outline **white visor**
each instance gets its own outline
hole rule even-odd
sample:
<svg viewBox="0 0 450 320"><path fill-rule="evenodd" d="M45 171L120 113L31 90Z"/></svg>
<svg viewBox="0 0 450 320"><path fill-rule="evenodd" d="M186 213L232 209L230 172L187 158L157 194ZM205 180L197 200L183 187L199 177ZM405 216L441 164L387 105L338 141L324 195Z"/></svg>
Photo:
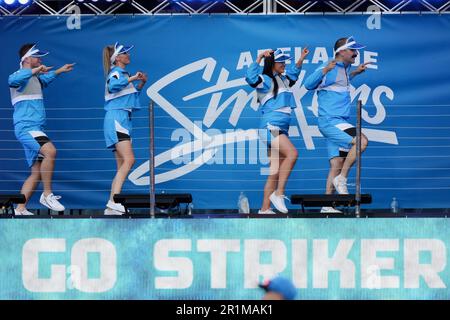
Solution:
<svg viewBox="0 0 450 320"><path fill-rule="evenodd" d="M41 51L40 50L36 48L36 45L32 45L34 46L30 48L21 59L20 62L20 66L22 69L22 65L25 59L29 57L41 57L45 56L49 54L49 52Z"/></svg>

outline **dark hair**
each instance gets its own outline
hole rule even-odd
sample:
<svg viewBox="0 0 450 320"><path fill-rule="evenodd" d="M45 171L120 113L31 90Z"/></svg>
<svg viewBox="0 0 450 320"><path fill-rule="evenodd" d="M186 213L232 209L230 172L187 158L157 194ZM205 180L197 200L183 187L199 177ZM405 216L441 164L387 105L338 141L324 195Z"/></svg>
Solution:
<svg viewBox="0 0 450 320"><path fill-rule="evenodd" d="M264 60L263 74L267 75L268 76L273 80L274 86L273 92L274 98L276 98L278 93L278 87L279 89L278 83L275 78L273 74L273 68L275 63L274 59L274 55L273 52L272 52L269 57L265 57Z"/></svg>
<svg viewBox="0 0 450 320"><path fill-rule="evenodd" d="M335 43L334 47L334 51L335 51L340 47L346 44L347 40L347 38L342 38L338 39ZM336 55L338 54L337 52Z"/></svg>
<svg viewBox="0 0 450 320"><path fill-rule="evenodd" d="M36 44L32 43L29 43L25 44L20 48L19 53L19 58L21 58Z"/></svg>

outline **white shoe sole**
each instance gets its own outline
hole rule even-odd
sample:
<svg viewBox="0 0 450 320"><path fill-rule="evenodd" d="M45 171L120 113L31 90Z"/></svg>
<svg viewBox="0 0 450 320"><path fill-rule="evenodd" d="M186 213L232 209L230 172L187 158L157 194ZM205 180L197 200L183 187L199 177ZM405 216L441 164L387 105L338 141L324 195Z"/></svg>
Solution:
<svg viewBox="0 0 450 320"><path fill-rule="evenodd" d="M116 211L125 213L126 211L124 206L123 205L114 203L109 201L106 206L109 209Z"/></svg>
<svg viewBox="0 0 450 320"><path fill-rule="evenodd" d="M343 212L336 209L321 209L320 213L334 213L339 214Z"/></svg>
<svg viewBox="0 0 450 320"><path fill-rule="evenodd" d="M343 191L345 192L339 192L336 188L337 193L340 195L347 195L349 194L348 190L347 192Z"/></svg>
<svg viewBox="0 0 450 320"><path fill-rule="evenodd" d="M267 215L275 215L276 213L272 211L271 212L263 211L258 211L258 214Z"/></svg>
<svg viewBox="0 0 450 320"><path fill-rule="evenodd" d="M31 214L27 214L17 213L15 211L14 215L17 216L34 216L34 214L30 213Z"/></svg>
<svg viewBox="0 0 450 320"><path fill-rule="evenodd" d="M104 210L104 215L111 215L120 216L126 214L123 212L119 211L108 208Z"/></svg>

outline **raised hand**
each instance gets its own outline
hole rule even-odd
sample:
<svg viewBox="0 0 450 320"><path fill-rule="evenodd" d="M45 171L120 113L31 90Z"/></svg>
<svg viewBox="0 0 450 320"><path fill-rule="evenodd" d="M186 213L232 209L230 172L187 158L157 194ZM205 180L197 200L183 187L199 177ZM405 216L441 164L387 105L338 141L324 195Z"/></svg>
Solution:
<svg viewBox="0 0 450 320"><path fill-rule="evenodd" d="M138 80L140 80L145 83L146 81L147 83L148 78L147 74L142 72L137 72L139 73Z"/></svg>
<svg viewBox="0 0 450 320"><path fill-rule="evenodd" d="M136 72L136 74L130 77L129 77L128 81L131 82L135 81L140 80L140 79L142 76L142 72Z"/></svg>
<svg viewBox="0 0 450 320"><path fill-rule="evenodd" d="M142 89L146 83L148 79L148 77L146 73L140 72L139 72L140 74L138 78L141 82L139 84L137 88L139 89L137 90L142 90Z"/></svg>
<svg viewBox="0 0 450 320"><path fill-rule="evenodd" d="M304 59L310 52L307 46L305 46L302 51L301 55L301 59Z"/></svg>
<svg viewBox="0 0 450 320"><path fill-rule="evenodd" d="M326 73L327 73L333 69L336 65L336 60L332 59L334 60L331 60L328 64L323 70L324 75Z"/></svg>
<svg viewBox="0 0 450 320"><path fill-rule="evenodd" d="M267 50L259 54L257 58L257 62L260 63L262 59L270 56L274 51L275 50L270 49L268 50Z"/></svg>
<svg viewBox="0 0 450 320"><path fill-rule="evenodd" d="M371 64L371 62L366 62L368 63L361 64L357 67L356 72L359 74L365 72L367 68L367 65Z"/></svg>

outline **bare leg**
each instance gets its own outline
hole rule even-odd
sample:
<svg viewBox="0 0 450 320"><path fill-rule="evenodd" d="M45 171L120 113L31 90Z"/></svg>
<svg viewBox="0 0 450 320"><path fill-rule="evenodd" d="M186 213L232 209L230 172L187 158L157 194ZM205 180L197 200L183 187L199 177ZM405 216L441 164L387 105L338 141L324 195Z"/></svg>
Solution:
<svg viewBox="0 0 450 320"><path fill-rule="evenodd" d="M37 186L40 181L41 177L40 168L41 170L41 163L37 160L33 166L32 166L30 175L25 181L23 185L21 190L21 194L24 194L26 199L24 204L18 204L17 207L18 210L21 211L25 209L28 202L35 190Z"/></svg>
<svg viewBox="0 0 450 320"><path fill-rule="evenodd" d="M118 172L123 164L124 162L123 157L122 159L117 151L112 152L114 153L116 161L117 171ZM113 200L113 198L114 194L111 188L110 199L112 202ZM112 186L115 185L115 181L117 176L117 172L116 174L112 182Z"/></svg>
<svg viewBox="0 0 450 320"><path fill-rule="evenodd" d="M344 158L340 157L336 157L331 159L330 160L330 168L327 180L326 189L326 194L333 194L335 190L333 183L333 179L341 173L341 169L344 162Z"/></svg>
<svg viewBox="0 0 450 320"><path fill-rule="evenodd" d="M124 161L122 157L121 158L116 150L115 152L113 152L115 156L116 161L117 171L118 171L123 164Z"/></svg>
<svg viewBox="0 0 450 320"><path fill-rule="evenodd" d="M280 135L273 140L277 145L279 149L280 155L284 158L280 163L280 168L279 173L278 184L276 194L279 195L284 195L285 191L285 187L289 176L297 160L298 156L298 152L294 146L286 135Z"/></svg>
<svg viewBox="0 0 450 320"><path fill-rule="evenodd" d="M117 172L112 182L110 200L114 202L113 198L114 194L118 194L121 192L122 186L128 174L135 162L135 159L132 147L131 141L127 140L125 141L121 141L115 144L116 150L115 155L118 168Z"/></svg>
<svg viewBox="0 0 450 320"><path fill-rule="evenodd" d="M54 166L56 154L56 149L51 142L47 142L41 147L40 152L44 157L40 166L40 171L44 189L44 195L47 196L52 193L52 178L54 170Z"/></svg>
<svg viewBox="0 0 450 320"><path fill-rule="evenodd" d="M340 175L346 178L347 178L350 169L353 165L356 159L356 139L355 137L352 141L353 146L352 147L349 152L344 162ZM366 136L362 134L361 137L361 152L364 152L367 147L368 144L368 140Z"/></svg>
<svg viewBox="0 0 450 320"><path fill-rule="evenodd" d="M273 150L275 151L271 153L269 149L270 165L270 174L267 179L264 189L264 194L263 203L261 209L263 211L267 211L270 207L270 196L276 189L278 181L279 175L279 164L284 158L278 156L279 153L278 150Z"/></svg>

